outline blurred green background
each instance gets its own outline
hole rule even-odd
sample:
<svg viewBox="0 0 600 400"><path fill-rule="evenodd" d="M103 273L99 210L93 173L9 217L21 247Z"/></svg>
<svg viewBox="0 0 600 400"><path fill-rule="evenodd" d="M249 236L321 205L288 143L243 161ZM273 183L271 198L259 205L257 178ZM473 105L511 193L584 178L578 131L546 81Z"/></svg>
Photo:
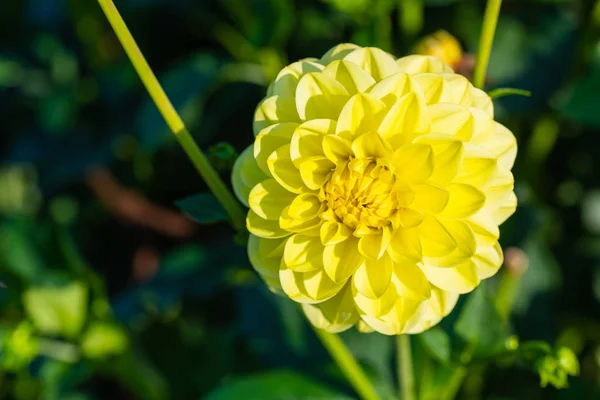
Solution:
<svg viewBox="0 0 600 400"><path fill-rule="evenodd" d="M0 399L30 400L150 399L351 399L356 397L293 303L272 295L256 276L225 215L172 137L124 54L95 0L3 0L0 4L0 388ZM520 146L515 171L519 210L502 228L501 244L514 256L488 285L492 291L528 257L529 269L503 294L511 298L509 334L571 348L579 356L581 372L564 391L540 387L540 378L522 363L485 360L471 364L457 399L600 399L600 27L600 2L589 0L506 0L503 4L488 73L487 88L512 87L532 91L531 97L510 96L495 100L496 117L516 134ZM118 0L116 4L168 94L198 142L227 181L237 153L252 142L252 112L281 67L300 58L317 56L341 41L380 47L398 56L410 53L425 36L444 29L459 39L464 52L454 68L470 77L485 3L474 0ZM436 333L413 341L418 367L417 379L425 383L420 399L441 399L434 388L449 386L446 376L457 362L454 337L446 335L461 309L463 301ZM341 335L386 399L394 394L393 339L379 334L361 334L352 330ZM439 366L433 378L424 376L431 361ZM443 42L415 48L434 52Z"/></svg>

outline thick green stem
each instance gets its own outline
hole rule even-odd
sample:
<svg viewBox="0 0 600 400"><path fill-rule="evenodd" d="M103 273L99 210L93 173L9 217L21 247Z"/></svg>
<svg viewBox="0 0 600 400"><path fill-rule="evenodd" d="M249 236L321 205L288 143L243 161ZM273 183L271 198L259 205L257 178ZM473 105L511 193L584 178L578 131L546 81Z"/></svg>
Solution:
<svg viewBox="0 0 600 400"><path fill-rule="evenodd" d="M484 88L486 72L492 47L493 41L502 0L488 0L485 11L483 24L476 59L473 83L475 87L482 89Z"/></svg>
<svg viewBox="0 0 600 400"><path fill-rule="evenodd" d="M359 395L364 400L381 400L375 389L359 365L338 335L332 334L324 331L313 326L315 332L319 339L335 361L345 376Z"/></svg>
<svg viewBox="0 0 600 400"><path fill-rule="evenodd" d="M245 221L245 213L231 192L208 161L189 133L180 117L174 108L140 50L112 0L98 0L106 16L140 78L172 132L176 135L177 139L203 179L229 215L233 226L238 230L244 229Z"/></svg>
<svg viewBox="0 0 600 400"><path fill-rule="evenodd" d="M400 400L416 400L416 392L412 358L412 353L410 340L410 336L405 334L396 336L397 360L397 369L400 392Z"/></svg>

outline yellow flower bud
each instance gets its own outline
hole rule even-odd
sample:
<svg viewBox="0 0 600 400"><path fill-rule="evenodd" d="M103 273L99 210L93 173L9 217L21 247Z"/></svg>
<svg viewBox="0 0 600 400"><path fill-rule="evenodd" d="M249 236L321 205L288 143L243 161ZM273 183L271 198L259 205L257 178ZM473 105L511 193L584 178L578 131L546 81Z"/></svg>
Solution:
<svg viewBox="0 0 600 400"><path fill-rule="evenodd" d="M493 104L488 96L436 57L415 55L397 59L380 49L344 44L332 48L320 59L300 60L283 69L268 89L268 96L258 106L254 118L255 141L235 162L232 179L236 194L250 209L246 220L250 236L248 248L251 264L274 292L281 293L301 304L311 323L330 332L341 332L357 324L361 331L374 330L385 334L418 333L438 323L455 305L460 294L472 291L481 281L495 274L502 263L498 226L517 208L511 170L517 151L514 135L493 119Z"/></svg>
<svg viewBox="0 0 600 400"><path fill-rule="evenodd" d="M418 54L427 55L436 57L453 68L457 67L462 58L462 48L458 40L453 36L443 29L432 34L426 36L418 42L415 48L415 52Z"/></svg>

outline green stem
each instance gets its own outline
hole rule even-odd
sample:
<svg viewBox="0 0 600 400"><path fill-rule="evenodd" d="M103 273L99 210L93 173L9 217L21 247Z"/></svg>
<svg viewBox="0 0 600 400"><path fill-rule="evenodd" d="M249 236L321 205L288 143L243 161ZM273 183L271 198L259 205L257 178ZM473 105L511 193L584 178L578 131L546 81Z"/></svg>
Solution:
<svg viewBox="0 0 600 400"><path fill-rule="evenodd" d="M483 89L485 81L485 77L490 55L502 0L488 0L485 11L483 25L479 43L478 51L476 57L476 62L473 83L475 87Z"/></svg>
<svg viewBox="0 0 600 400"><path fill-rule="evenodd" d="M380 400L379 396L367 377L359 365L338 335L329 333L315 327L311 324L317 336L335 361L345 376L359 395L364 400Z"/></svg>
<svg viewBox="0 0 600 400"><path fill-rule="evenodd" d="M413 370L412 353L410 340L410 336L405 334L396 336L397 362L397 369L400 392L400 400L416 400L415 379Z"/></svg>
<svg viewBox="0 0 600 400"><path fill-rule="evenodd" d="M244 229L245 221L245 212L199 148L186 128L181 118L174 108L147 62L114 4L111 0L98 0L106 16L143 83L169 127L176 137L195 167L210 189L223 206L230 217L233 226L238 230Z"/></svg>

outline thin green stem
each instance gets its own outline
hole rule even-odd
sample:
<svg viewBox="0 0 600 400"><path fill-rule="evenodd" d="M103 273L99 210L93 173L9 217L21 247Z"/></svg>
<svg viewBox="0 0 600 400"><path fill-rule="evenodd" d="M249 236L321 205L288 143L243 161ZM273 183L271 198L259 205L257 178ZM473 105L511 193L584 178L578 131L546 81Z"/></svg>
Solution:
<svg viewBox="0 0 600 400"><path fill-rule="evenodd" d="M315 332L319 339L335 361L345 376L359 395L364 400L381 400L375 389L359 365L338 335L332 334L324 331L313 326Z"/></svg>
<svg viewBox="0 0 600 400"><path fill-rule="evenodd" d="M483 25L479 43L478 51L476 57L476 62L473 83L475 87L482 89L484 88L486 72L492 47L493 41L502 0L488 0L485 11Z"/></svg>
<svg viewBox="0 0 600 400"><path fill-rule="evenodd" d="M169 127L176 137L195 167L210 189L223 206L230 217L233 226L238 230L244 229L245 221L245 213L228 188L211 165L186 128L181 118L174 108L147 62L114 4L111 0L98 0L106 16L140 78Z"/></svg>
<svg viewBox="0 0 600 400"><path fill-rule="evenodd" d="M396 336L397 362L397 367L398 379L400 390L400 400L416 400L416 388L413 367L411 344L409 335L404 334Z"/></svg>

